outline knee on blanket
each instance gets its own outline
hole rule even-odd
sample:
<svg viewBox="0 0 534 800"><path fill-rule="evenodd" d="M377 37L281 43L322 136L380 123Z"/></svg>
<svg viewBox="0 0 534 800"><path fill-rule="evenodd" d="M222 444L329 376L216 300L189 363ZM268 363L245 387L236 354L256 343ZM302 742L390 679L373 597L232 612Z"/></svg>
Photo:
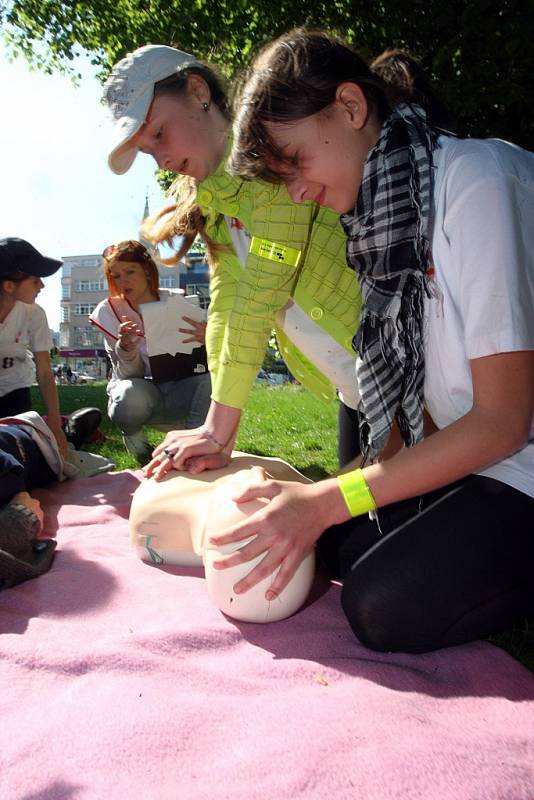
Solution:
<svg viewBox="0 0 534 800"><path fill-rule="evenodd" d="M402 584L392 585L385 576L374 582L359 580L354 570L345 579L341 597L342 607L354 633L360 643L372 650L380 652L395 652L418 653L428 652L439 648L443 627L428 609L428 603L422 602Z"/></svg>

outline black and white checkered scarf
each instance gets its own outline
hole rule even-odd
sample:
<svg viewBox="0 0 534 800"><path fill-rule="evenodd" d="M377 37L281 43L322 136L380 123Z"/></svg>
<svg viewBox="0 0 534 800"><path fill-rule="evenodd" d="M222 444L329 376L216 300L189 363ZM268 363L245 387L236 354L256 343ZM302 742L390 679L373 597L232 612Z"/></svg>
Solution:
<svg viewBox="0 0 534 800"><path fill-rule="evenodd" d="M410 447L423 437L423 388L424 384L423 311L426 272L429 264L432 225L433 151L437 145L437 132L427 124L425 112L419 106L401 105L385 121L378 140L365 161L361 186L354 211L343 215L340 220L347 235L347 260L358 273L363 300L360 324L352 344L358 354L356 372L361 398L360 406L362 447L370 458L377 457L387 442L393 421L396 417L405 444Z"/></svg>

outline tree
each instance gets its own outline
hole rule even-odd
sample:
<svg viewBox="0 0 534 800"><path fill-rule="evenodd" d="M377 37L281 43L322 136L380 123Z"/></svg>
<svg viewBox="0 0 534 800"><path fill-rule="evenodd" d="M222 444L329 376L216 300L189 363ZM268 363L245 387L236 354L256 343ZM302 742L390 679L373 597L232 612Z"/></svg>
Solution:
<svg viewBox="0 0 534 800"><path fill-rule="evenodd" d="M387 47L405 47L418 55L442 99L458 119L460 134L503 137L534 149L534 111L530 89L534 72L534 4L524 0L427 0L331 0L327 2L315 0L197 0L108 0L59 2L55 0L0 0L0 27L12 53L22 54L42 70L67 69L74 56L83 50L88 51L104 76L112 64L127 52L145 43L172 44L222 66L230 79L246 63L254 49L283 31L300 24L319 26L342 34L369 58Z"/></svg>

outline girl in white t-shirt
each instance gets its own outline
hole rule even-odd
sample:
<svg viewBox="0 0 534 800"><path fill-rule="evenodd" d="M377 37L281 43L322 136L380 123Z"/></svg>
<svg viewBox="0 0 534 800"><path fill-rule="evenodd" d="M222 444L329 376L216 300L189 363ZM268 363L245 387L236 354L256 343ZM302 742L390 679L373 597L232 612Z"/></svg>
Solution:
<svg viewBox="0 0 534 800"><path fill-rule="evenodd" d="M241 594L269 574L278 571L265 597L274 599L322 534L320 546L329 564L344 578L342 605L359 640L375 649L419 652L469 641L495 632L534 610L534 264L534 156L505 142L462 140L444 136L429 125L421 107L404 105L389 109L381 84L362 60L347 47L322 32L293 31L266 47L253 65L237 106L233 166L242 177L284 181L294 201L312 199L339 212L347 238L348 261L358 273L364 304L355 343L367 466L307 487L271 480L236 496L237 503L264 496L271 503L251 518L211 539L217 547L254 535L254 540L218 563L221 570L265 554L263 561L233 588ZM423 423L425 406L438 430L425 437Z"/></svg>
<svg viewBox="0 0 534 800"><path fill-rule="evenodd" d="M57 390L51 367L49 352L53 345L45 312L35 301L44 284L42 278L51 275L59 269L62 262L43 256L27 241L14 237L0 239L0 417L8 417L31 410L30 388L36 378L46 408L48 425L54 434L63 457L67 455L67 441L62 428Z"/></svg>
<svg viewBox="0 0 534 800"><path fill-rule="evenodd" d="M109 398L108 411L111 420L121 429L126 449L144 464L151 456L152 449L142 429L145 424L160 425L181 425L185 419L185 428L193 428L203 424L210 403L211 385L209 372L157 384L153 382L144 333L140 304L166 301L167 294L158 288L159 276L156 264L145 246L134 240L126 240L116 245L112 245L104 251L104 270L111 295L100 303L89 317L90 321L103 332L106 351L112 361L112 374L107 390ZM176 323L191 326L179 329L190 334L189 340L204 343L205 325L185 316L185 323L178 319Z"/></svg>

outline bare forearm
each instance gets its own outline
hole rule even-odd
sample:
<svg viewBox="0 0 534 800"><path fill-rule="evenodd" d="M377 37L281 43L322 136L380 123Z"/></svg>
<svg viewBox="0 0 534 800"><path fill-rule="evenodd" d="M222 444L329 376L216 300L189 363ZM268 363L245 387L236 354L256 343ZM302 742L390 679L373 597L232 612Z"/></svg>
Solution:
<svg viewBox="0 0 534 800"><path fill-rule="evenodd" d="M61 425L61 421L57 389L51 367L50 358L48 352L44 351L39 351L34 353L37 379L39 387L47 412L47 422L56 440L61 457L65 459L67 455L67 441Z"/></svg>
<svg viewBox="0 0 534 800"><path fill-rule="evenodd" d="M241 414L240 409L227 406L212 400L205 422L205 428L220 442L226 446L234 443L237 436Z"/></svg>
<svg viewBox="0 0 534 800"><path fill-rule="evenodd" d="M51 370L37 370L37 380L39 387L47 413L49 425L60 425L60 416L59 403L56 385Z"/></svg>
<svg viewBox="0 0 534 800"><path fill-rule="evenodd" d="M364 468L364 475L378 507L428 492L451 483L501 460L519 448L524 442L515 430L509 428L507 421L487 416L481 412L472 411L449 426L429 437L413 448L404 448L389 460Z"/></svg>

